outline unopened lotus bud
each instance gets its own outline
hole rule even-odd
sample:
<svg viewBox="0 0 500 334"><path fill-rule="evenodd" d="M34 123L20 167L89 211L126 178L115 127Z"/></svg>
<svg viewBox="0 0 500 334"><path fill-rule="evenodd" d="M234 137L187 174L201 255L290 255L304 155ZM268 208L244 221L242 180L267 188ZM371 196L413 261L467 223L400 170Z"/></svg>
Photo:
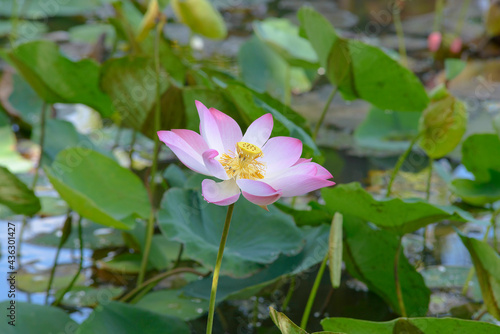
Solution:
<svg viewBox="0 0 500 334"><path fill-rule="evenodd" d="M227 35L227 29L224 21L221 15L212 5L208 0L172 0L172 7L175 14L180 21L185 24L194 32L206 37L213 39L224 39Z"/></svg>
<svg viewBox="0 0 500 334"><path fill-rule="evenodd" d="M465 104L450 94L444 94L442 87L438 91L434 92L434 97L429 105L423 112L419 122L419 131L421 134L421 139L419 143L429 157L435 159L443 157L455 149L460 142L462 137L466 130L467 120L467 113Z"/></svg>
<svg viewBox="0 0 500 334"><path fill-rule="evenodd" d="M140 42L146 38L148 34L154 27L156 22L155 22L159 15L160 14L158 2L157 0L150 0L147 10L140 24L136 40Z"/></svg>
<svg viewBox="0 0 500 334"><path fill-rule="evenodd" d="M428 47L431 52L435 52L438 50L439 50L442 40L442 36L440 32L432 32L428 37Z"/></svg>
<svg viewBox="0 0 500 334"><path fill-rule="evenodd" d="M500 0L492 0L491 2L490 0L490 5L486 14L485 25L487 34L492 37L499 36L500 34Z"/></svg>
<svg viewBox="0 0 500 334"><path fill-rule="evenodd" d="M462 41L460 37L455 37L457 38L454 38L450 46L450 51L454 54L458 54L462 49Z"/></svg>

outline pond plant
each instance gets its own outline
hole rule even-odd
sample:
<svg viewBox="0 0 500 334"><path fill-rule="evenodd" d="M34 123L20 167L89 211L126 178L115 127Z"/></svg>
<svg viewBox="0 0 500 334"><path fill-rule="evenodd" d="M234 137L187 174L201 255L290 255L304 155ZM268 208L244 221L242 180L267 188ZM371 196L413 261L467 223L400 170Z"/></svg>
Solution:
<svg viewBox="0 0 500 334"><path fill-rule="evenodd" d="M2 232L2 270L16 273L15 296L0 302L2 309L11 312L0 323L0 333L280 333L284 334L331 333L500 333L500 261L497 228L500 211L500 113L489 81L477 104L458 88L482 64L469 49L471 40L463 33L471 23L481 26L484 46L498 43L497 5L489 4L481 18L467 16L472 3L466 0L453 16L457 23L452 29L445 23L450 12L445 1L436 1L434 25L419 35L418 53L406 35L406 13L414 4L399 0L382 11L394 28L395 53L373 40L335 28L341 24L308 5L296 9L296 19L279 12L258 20L239 7L202 0L92 0L70 0L52 4L9 1L0 10L1 51L0 110L0 221L9 228ZM436 250L444 238L454 239L466 266L449 265ZM357 158L374 170L360 176L352 162ZM354 126L344 120L341 111L358 120ZM67 29L63 37L46 32Z"/></svg>

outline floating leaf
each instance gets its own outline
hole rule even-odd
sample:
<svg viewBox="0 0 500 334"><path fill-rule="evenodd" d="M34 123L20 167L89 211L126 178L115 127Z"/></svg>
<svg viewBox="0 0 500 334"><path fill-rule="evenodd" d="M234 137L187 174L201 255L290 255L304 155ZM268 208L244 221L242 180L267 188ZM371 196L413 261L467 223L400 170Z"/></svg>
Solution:
<svg viewBox="0 0 500 334"><path fill-rule="evenodd" d="M134 334L144 332L146 327L149 334L189 334L190 332L188 325L180 319L164 315L160 315L129 304L112 301L106 304L102 304L96 308L92 314L81 324L76 333L78 334L107 333Z"/></svg>
<svg viewBox="0 0 500 334"><path fill-rule="evenodd" d="M365 44L357 40L343 39L337 35L332 25L320 14L309 7L304 7L299 10L298 15L303 33L310 41L317 54L321 64L326 70L326 75L334 85L338 86L345 100L353 100L359 98L367 101L381 109L388 109L402 111L422 111L428 103L428 98L423 86L417 77L409 70L387 55L381 50L373 46Z"/></svg>
<svg viewBox="0 0 500 334"><path fill-rule="evenodd" d="M118 255L107 261L102 260L98 262L100 268L108 271L123 274L135 274L139 273L141 266L142 258L142 254L132 253L125 253ZM152 269L149 264L147 270Z"/></svg>
<svg viewBox="0 0 500 334"><path fill-rule="evenodd" d="M99 88L99 82L100 68L98 64L92 60L88 59L84 59L77 62L72 61L61 54L58 47L55 43L47 41L33 41L18 46L7 54L8 59L45 102L50 103L79 103L87 105L95 109L103 116L109 116L112 112L111 100Z"/></svg>
<svg viewBox="0 0 500 334"><path fill-rule="evenodd" d="M57 333L74 332L78 326L76 322L70 318L68 314L59 308L50 306L34 304L24 302L15 300L7 300L0 303L0 307L7 316L0 322L0 332L4 334L16 334L21 333L26 334ZM12 307L10 302L15 302L15 315L10 317L9 307ZM14 320L13 325L8 322Z"/></svg>
<svg viewBox="0 0 500 334"><path fill-rule="evenodd" d="M263 264L269 264L276 260L281 253L291 255L297 254L304 245L300 231L294 224L291 218L272 206L268 207L270 211L259 210L250 202L243 200L237 203L234 212L222 263L222 273L241 277L248 275L260 269ZM199 192L174 188L168 191L164 196L159 213L159 227L167 238L184 244L184 252L192 258L202 263L210 269L214 266L226 213L226 207L217 206L204 201Z"/></svg>
<svg viewBox="0 0 500 334"><path fill-rule="evenodd" d="M180 295L181 291L177 290L163 290L152 292L146 295L137 302L136 306L148 310L152 312L170 316L174 316L183 320L186 321L192 320L201 317L208 309L208 302L205 300L195 298L183 297Z"/></svg>
<svg viewBox="0 0 500 334"><path fill-rule="evenodd" d="M31 190L21 181L5 167L0 167L0 203L6 206L14 212L19 214L32 215L38 212L41 208L40 202L32 190Z"/></svg>
<svg viewBox="0 0 500 334"><path fill-rule="evenodd" d="M365 283L369 289L384 299L396 312L400 314L394 275L394 261L398 244L398 236L390 232L374 228L364 221L344 215L344 260L346 264L346 268L351 275ZM430 299L430 290L426 287L422 277L408 261L405 256L401 256L398 269L405 307L409 317L424 316L427 312Z"/></svg>
<svg viewBox="0 0 500 334"><path fill-rule="evenodd" d="M39 271L31 273L23 270L19 270L17 278L17 286L20 290L32 293L45 292L49 284L50 274L50 270ZM51 287L52 289L57 290L64 289L69 285L78 269L78 266L73 264L63 265L59 264L56 269L55 275ZM85 274L80 273L75 284L80 285L84 283L85 279Z"/></svg>
<svg viewBox="0 0 500 334"><path fill-rule="evenodd" d="M376 200L367 191L363 189L358 182L335 186L334 188L322 189L322 195L326 202L326 207L332 214L337 211L346 214L361 218L365 220L373 223L380 227L394 232L401 235L415 231L429 224L447 219L462 222L472 221L477 222L469 213L453 206L443 206L433 205L421 199L403 199L397 198Z"/></svg>
<svg viewBox="0 0 500 334"><path fill-rule="evenodd" d="M81 148L70 148L60 152L50 167L45 167L45 172L54 187L71 208L84 217L102 225L123 229L131 229L135 223L133 217L140 217L144 218L149 216L150 205L145 187L137 176L127 169L120 166L113 160L95 151Z"/></svg>
<svg viewBox="0 0 500 334"><path fill-rule="evenodd" d="M485 305L486 305L489 313L498 320L500 320L500 255L487 243L477 239L471 238L459 233L460 238L470 253L481 289Z"/></svg>
<svg viewBox="0 0 500 334"><path fill-rule="evenodd" d="M80 286L81 287L76 286L66 293L62 299L61 304L68 306L77 307L94 307L98 305L103 303L108 302L122 294L124 290L124 287L99 287L99 288ZM56 301L60 296L64 290L59 290L55 295Z"/></svg>
<svg viewBox="0 0 500 334"><path fill-rule="evenodd" d="M370 321L346 318L327 318L322 320L321 324L325 330L332 330L343 331L350 334L391 334L395 333L436 334L468 334L472 333L493 334L498 333L498 326L483 322L451 318L400 318L385 322L374 322Z"/></svg>
<svg viewBox="0 0 500 334"><path fill-rule="evenodd" d="M418 124L421 114L420 112L409 112L389 111L383 110L373 107L369 112L367 116L354 132L354 137L356 144L365 149L374 150L380 150L394 152L402 152L407 149L412 138L418 134Z"/></svg>

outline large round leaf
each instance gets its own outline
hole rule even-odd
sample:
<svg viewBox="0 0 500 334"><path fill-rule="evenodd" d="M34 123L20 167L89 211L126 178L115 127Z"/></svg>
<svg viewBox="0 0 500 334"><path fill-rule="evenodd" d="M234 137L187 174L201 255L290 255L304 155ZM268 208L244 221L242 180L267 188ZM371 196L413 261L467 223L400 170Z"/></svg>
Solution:
<svg viewBox="0 0 500 334"><path fill-rule="evenodd" d="M47 41L33 41L18 46L8 53L8 59L41 97L48 103L80 103L85 104L95 109L104 116L108 116L112 113L111 99L100 90L98 82L99 78L100 68L98 64L92 60L86 59L76 62L71 61L60 53L58 47L55 43Z"/></svg>
<svg viewBox="0 0 500 334"><path fill-rule="evenodd" d="M402 235L412 232L429 224L448 219L462 222L473 221L477 221L467 212L453 206L441 206L433 205L421 199L401 199L397 198L377 200L357 183L352 183L321 190L322 194L326 202L326 206L331 213L338 212L358 217L371 222L382 228L387 229Z"/></svg>
<svg viewBox="0 0 500 334"><path fill-rule="evenodd" d="M160 315L138 307L123 303L115 302L110 302L107 304L98 306L90 316L81 324L76 333L81 334L108 333L132 334L143 333L147 331L148 334L189 334L190 332L188 325L180 319L164 315Z"/></svg>
<svg viewBox="0 0 500 334"><path fill-rule="evenodd" d="M138 216L145 218L149 216L150 205L145 187L137 176L127 169L122 167L115 161L95 151L79 148L70 148L60 152L50 167L45 168L46 173L54 187L73 210L86 218L103 225L124 229L130 229L135 223L133 218Z"/></svg>
<svg viewBox="0 0 500 334"><path fill-rule="evenodd" d="M260 269L263 264L269 264L276 260L281 253L291 255L298 253L304 245L300 230L295 225L291 217L270 206L268 212L245 200L241 200L235 206L221 269L223 274L235 276L245 276ZM165 194L159 214L159 224L162 231L167 238L184 243L184 252L192 258L210 268L214 267L222 232L227 208L206 203L200 193L195 191L173 188Z"/></svg>
<svg viewBox="0 0 500 334"><path fill-rule="evenodd" d="M8 308L11 306L9 299L0 303L0 307L3 311L5 315L0 323L0 332L3 334L16 334L20 333L25 334L56 333L74 332L77 327L77 323L70 318L64 311L56 307L33 304L17 301L15 301L15 326L10 325L8 321L14 320L8 316L12 313Z"/></svg>

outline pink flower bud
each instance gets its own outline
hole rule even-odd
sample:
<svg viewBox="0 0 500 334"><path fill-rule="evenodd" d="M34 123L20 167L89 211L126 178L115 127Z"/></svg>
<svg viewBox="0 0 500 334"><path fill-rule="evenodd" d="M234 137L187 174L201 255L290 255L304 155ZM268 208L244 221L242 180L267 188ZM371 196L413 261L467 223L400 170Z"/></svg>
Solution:
<svg viewBox="0 0 500 334"><path fill-rule="evenodd" d="M436 31L429 34L428 39L428 47L431 52L436 52L439 48L441 44L442 40L442 36L440 32L436 32Z"/></svg>
<svg viewBox="0 0 500 334"><path fill-rule="evenodd" d="M456 37L452 42L450 46L450 50L453 54L457 54L461 51L462 47L462 42L460 37Z"/></svg>

